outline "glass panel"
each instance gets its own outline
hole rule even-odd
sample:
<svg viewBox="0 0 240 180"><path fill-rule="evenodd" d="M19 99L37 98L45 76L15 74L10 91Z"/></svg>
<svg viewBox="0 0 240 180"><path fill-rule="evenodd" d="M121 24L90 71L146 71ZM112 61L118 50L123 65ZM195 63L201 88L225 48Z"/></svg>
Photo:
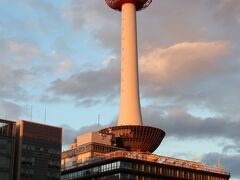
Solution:
<svg viewBox="0 0 240 180"><path fill-rule="evenodd" d="M9 168L10 166L10 158L0 156L0 168Z"/></svg>
<svg viewBox="0 0 240 180"><path fill-rule="evenodd" d="M9 180L9 174L4 172L0 172L0 174L1 180Z"/></svg>
<svg viewBox="0 0 240 180"><path fill-rule="evenodd" d="M3 139L0 139L0 153L5 153L10 154L11 152L11 142L7 140Z"/></svg>

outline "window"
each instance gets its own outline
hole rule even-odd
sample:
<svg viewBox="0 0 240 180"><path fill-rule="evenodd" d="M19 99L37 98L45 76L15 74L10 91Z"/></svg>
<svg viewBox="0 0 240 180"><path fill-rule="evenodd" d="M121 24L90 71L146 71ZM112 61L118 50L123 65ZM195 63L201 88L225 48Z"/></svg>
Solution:
<svg viewBox="0 0 240 180"><path fill-rule="evenodd" d="M5 172L0 172L0 174L1 180L9 180L9 174Z"/></svg>
<svg viewBox="0 0 240 180"><path fill-rule="evenodd" d="M22 168L21 171L21 177L33 177L34 173L34 170L30 168Z"/></svg>
<svg viewBox="0 0 240 180"><path fill-rule="evenodd" d="M24 144L22 146L23 151L24 150L31 151L35 151L35 146L34 145Z"/></svg>
<svg viewBox="0 0 240 180"><path fill-rule="evenodd" d="M60 155L60 150L50 148L49 150L48 148L48 153L53 154Z"/></svg>
<svg viewBox="0 0 240 180"><path fill-rule="evenodd" d="M48 162L48 167L50 168L54 168L59 169L60 167L60 161L55 159L50 159Z"/></svg>
<svg viewBox="0 0 240 180"><path fill-rule="evenodd" d="M10 159L11 158L7 157L0 156L0 168L10 168Z"/></svg>
<svg viewBox="0 0 240 180"><path fill-rule="evenodd" d="M35 158L33 157L26 157L22 156L21 159L21 164L23 165L27 165L34 166L35 162Z"/></svg>

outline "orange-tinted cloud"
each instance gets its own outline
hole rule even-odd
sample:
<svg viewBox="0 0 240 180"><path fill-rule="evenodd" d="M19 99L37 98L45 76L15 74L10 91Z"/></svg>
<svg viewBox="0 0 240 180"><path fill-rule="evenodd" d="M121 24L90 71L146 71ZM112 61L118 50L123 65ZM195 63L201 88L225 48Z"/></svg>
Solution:
<svg viewBox="0 0 240 180"><path fill-rule="evenodd" d="M141 58L140 63L141 72L144 80L150 83L156 83L159 85L169 85L173 83L182 83L194 80L199 77L219 72L224 70L224 67L222 65L222 61L230 51L231 45L230 43L222 41L216 42L186 42L177 44L165 49L157 48L153 50L149 53Z"/></svg>

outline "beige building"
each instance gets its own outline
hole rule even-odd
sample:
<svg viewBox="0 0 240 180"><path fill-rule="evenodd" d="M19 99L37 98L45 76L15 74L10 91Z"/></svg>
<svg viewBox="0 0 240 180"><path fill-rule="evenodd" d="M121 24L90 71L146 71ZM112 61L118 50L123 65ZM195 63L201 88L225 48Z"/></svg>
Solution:
<svg viewBox="0 0 240 180"><path fill-rule="evenodd" d="M71 145L69 150L63 152L62 155L61 165L63 170L65 169L69 169L73 167L78 165L83 164L96 158L100 158L104 156L104 154L115 151L119 150L123 150L120 148L112 146L112 136L110 135L102 135L98 132L90 132L85 134L84 134L77 137Z"/></svg>

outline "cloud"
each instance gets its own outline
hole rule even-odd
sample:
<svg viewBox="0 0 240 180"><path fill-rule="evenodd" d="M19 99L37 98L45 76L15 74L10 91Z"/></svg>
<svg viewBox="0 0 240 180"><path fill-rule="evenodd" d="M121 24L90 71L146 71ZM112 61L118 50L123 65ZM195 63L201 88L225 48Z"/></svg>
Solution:
<svg viewBox="0 0 240 180"><path fill-rule="evenodd" d="M26 113L21 109L24 109L23 104L27 104L37 98L39 92L44 90L43 88L46 81L44 78L48 75L48 78L52 77L56 70L54 65L58 63L63 56L57 58L56 62L50 60L49 62L50 56L46 55L42 50L36 43L30 42L27 40L17 40L4 38L0 40L0 82L1 86L0 91L0 105L1 111L8 115L8 118L12 118L14 119L22 117ZM67 61L59 62L59 72L61 69L61 73L63 73L65 67L65 71L68 65Z"/></svg>
<svg viewBox="0 0 240 180"><path fill-rule="evenodd" d="M81 4L79 1L75 0L71 0L69 4L66 7L64 11L64 15L66 19L70 22L72 26L75 31L84 31L91 32L94 38L100 40L101 44L106 47L111 48L115 48L113 49L119 51L120 47L120 35L116 34L116 32L120 32L120 13L115 13L108 8L104 1L88 0L90 1L81 1Z"/></svg>
<svg viewBox="0 0 240 180"><path fill-rule="evenodd" d="M208 153L210 154L205 154L202 159L202 160L204 163L217 164L215 163L219 160L221 161L221 165L228 171L231 171L231 177L234 178L239 179L240 177L240 173L239 169L240 165L240 154L234 155L228 155L216 153Z"/></svg>
<svg viewBox="0 0 240 180"><path fill-rule="evenodd" d="M47 0L37 0L33 1L29 0L24 0L24 4L25 3L35 11L36 10L41 11L41 13L45 15L56 23L60 22L61 21L61 17L60 12L58 8L54 6L54 3L46 1Z"/></svg>
<svg viewBox="0 0 240 180"><path fill-rule="evenodd" d="M232 144L230 145L226 145L223 149L223 153L227 154L230 153L240 153L240 146L239 146Z"/></svg>
<svg viewBox="0 0 240 180"><path fill-rule="evenodd" d="M224 119L223 117L207 118L202 118L196 117L188 113L182 109L176 109L170 110L165 112L165 114L161 113L161 108L154 107L150 106L143 109L143 120L145 124L158 127L166 131L167 135L182 139L187 138L225 138L230 139L236 141L240 141L240 134L239 130L240 122L238 121L232 121L229 119Z"/></svg>
<svg viewBox="0 0 240 180"><path fill-rule="evenodd" d="M24 113L23 108L19 105L18 104L7 101L5 101L1 100L0 103L0 117L2 116L3 118L8 119L16 119L21 115Z"/></svg>
<svg viewBox="0 0 240 180"><path fill-rule="evenodd" d="M41 54L40 50L38 46L36 46L36 44L28 42L23 41L11 40L0 40L0 62L3 63L11 64L12 67L17 67L25 65L33 60Z"/></svg>
<svg viewBox="0 0 240 180"><path fill-rule="evenodd" d="M100 69L95 69L84 71L82 71L73 75L69 78L65 80L59 79L55 81L53 81L49 89L49 91L53 92L55 96L63 96L73 98L77 104L80 102L85 102L83 103L89 102L95 99L96 98L102 98L106 100L107 99L116 96L118 89L116 85L119 80L119 74L117 73L119 70L117 66L117 64L119 64L116 59L112 59Z"/></svg>
<svg viewBox="0 0 240 180"><path fill-rule="evenodd" d="M228 37L230 39L235 39L238 35L239 30L240 32L240 2L236 0L222 0L214 13L214 18L216 21L218 28L219 33L221 33L223 37L224 36Z"/></svg>
<svg viewBox="0 0 240 180"><path fill-rule="evenodd" d="M64 73L72 67L72 61L69 59L65 59L59 63L58 66L57 71L59 74L63 74Z"/></svg>
<svg viewBox="0 0 240 180"><path fill-rule="evenodd" d="M141 72L143 77L144 85L150 87L152 90L152 85L156 88L168 88L173 85L178 86L185 86L188 84L192 85L194 82L198 82L202 78L222 73L225 69L223 62L230 50L230 44L227 42L183 42L164 49L160 48L155 49L144 56L141 57L140 66ZM152 92L148 94L156 95ZM152 84L149 86L147 85Z"/></svg>
<svg viewBox="0 0 240 180"><path fill-rule="evenodd" d="M0 82L1 86L0 91L0 97L2 98L9 99L18 100L26 98L25 91L22 85L26 82L29 76L28 72L23 69L15 69L13 68L9 65L4 64L0 64Z"/></svg>
<svg viewBox="0 0 240 180"><path fill-rule="evenodd" d="M231 43L223 41L215 41L213 42L190 42L180 43L164 49L162 48L158 48L141 57L140 64L141 93L143 98L152 101L157 104L168 104L177 107L189 108L191 106L207 109L216 114L220 114L233 120L238 121L239 114L238 109L238 104L240 100L238 94L240 87L238 82L240 82L239 70L240 66L239 59L233 55L233 51L235 51Z"/></svg>

